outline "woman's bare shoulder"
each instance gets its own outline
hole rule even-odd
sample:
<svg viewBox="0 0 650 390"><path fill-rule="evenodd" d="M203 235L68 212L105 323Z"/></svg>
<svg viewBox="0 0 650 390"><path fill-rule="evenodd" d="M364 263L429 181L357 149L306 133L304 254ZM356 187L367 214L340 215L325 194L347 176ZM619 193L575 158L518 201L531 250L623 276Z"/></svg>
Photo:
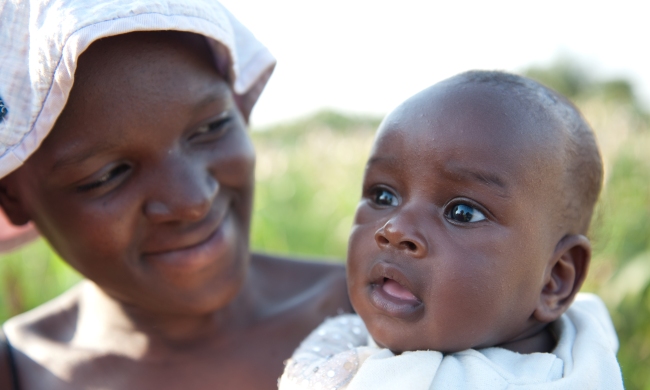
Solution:
<svg viewBox="0 0 650 390"><path fill-rule="evenodd" d="M61 295L29 311L9 319L3 326L7 336L12 345L17 348L23 350L33 343L39 343L45 340L53 342L64 342L69 339L74 330L78 309L79 297L81 288L81 284L73 287Z"/></svg>
<svg viewBox="0 0 650 390"><path fill-rule="evenodd" d="M253 262L256 267L265 267L272 268L273 270L295 275L300 274L301 276L319 278L329 275L338 275L345 278L345 265L341 262L331 261L327 261L315 259L292 257L253 253L252 256Z"/></svg>
<svg viewBox="0 0 650 390"><path fill-rule="evenodd" d="M341 312L351 312L352 310L347 293L346 276L345 266L341 263L333 263L315 260L283 257L258 254L252 254L252 268L260 275L267 285L266 291L282 300L289 299L295 302L302 300L320 304L324 315L332 315Z"/></svg>

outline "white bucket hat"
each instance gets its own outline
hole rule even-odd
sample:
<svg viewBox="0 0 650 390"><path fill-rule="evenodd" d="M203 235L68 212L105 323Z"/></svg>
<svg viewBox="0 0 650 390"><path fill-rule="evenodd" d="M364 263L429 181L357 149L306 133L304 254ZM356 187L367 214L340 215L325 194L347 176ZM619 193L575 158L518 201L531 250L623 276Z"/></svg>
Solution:
<svg viewBox="0 0 650 390"><path fill-rule="evenodd" d="M259 97L275 65L275 59L261 43L216 0L118 0L103 1L85 0L0 0L0 178L15 170L34 152L49 133L65 105L72 87L78 58L94 41L107 37L137 31L175 30L196 33L205 36L213 52L217 67L230 83L239 106L246 117ZM0 252L2 248L2 232L10 228L0 217Z"/></svg>

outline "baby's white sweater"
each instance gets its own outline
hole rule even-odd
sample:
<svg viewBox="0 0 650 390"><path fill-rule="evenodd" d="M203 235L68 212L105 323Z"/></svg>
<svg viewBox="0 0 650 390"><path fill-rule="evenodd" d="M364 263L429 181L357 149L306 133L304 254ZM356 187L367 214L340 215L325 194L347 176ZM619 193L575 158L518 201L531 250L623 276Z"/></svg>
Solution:
<svg viewBox="0 0 650 390"><path fill-rule="evenodd" d="M361 319L355 315L344 315L328 319L306 338L287 363L284 373L279 382L279 390L316 389L376 390L383 389L406 389L413 390L446 389L623 389L622 377L616 357L618 346L617 337L607 310L601 300L593 294L579 294L576 300L564 315L551 325L558 338L558 344L552 353L521 354L497 347L478 350L471 349L447 355L434 351L411 351L395 356L390 350L378 347L369 335Z"/></svg>

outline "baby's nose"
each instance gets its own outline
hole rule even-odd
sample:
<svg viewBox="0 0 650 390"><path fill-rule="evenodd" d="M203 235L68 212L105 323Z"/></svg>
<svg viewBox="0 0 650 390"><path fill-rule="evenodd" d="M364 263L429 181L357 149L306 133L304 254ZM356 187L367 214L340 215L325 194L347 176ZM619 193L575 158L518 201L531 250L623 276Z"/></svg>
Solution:
<svg viewBox="0 0 650 390"><path fill-rule="evenodd" d="M414 224L404 220L398 216L390 219L380 228L375 232L375 240L378 246L383 249L395 249L402 251L415 258L422 258L426 256L428 251L426 240L417 230Z"/></svg>

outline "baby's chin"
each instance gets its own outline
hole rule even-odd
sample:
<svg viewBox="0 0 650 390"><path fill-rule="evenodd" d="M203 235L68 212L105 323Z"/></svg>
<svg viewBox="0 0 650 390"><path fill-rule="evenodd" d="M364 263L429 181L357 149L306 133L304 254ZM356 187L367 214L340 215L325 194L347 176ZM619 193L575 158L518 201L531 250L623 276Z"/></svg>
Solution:
<svg viewBox="0 0 650 390"><path fill-rule="evenodd" d="M372 337L378 347L389 349L393 354L398 355L407 351L436 351L448 354L458 352L472 348L472 346L465 343L457 342L459 343L453 343L433 342L430 337L427 343L420 339L414 340L409 340L408 338L404 338L385 340L384 339Z"/></svg>
<svg viewBox="0 0 650 390"><path fill-rule="evenodd" d="M389 349L393 354L398 355L407 351L436 351L445 354L450 354L470 349L481 349L493 347L498 347L524 354L533 353L546 353L550 352L555 348L556 342L555 337L548 328L548 324L544 324L542 328L527 336L504 340L494 340L479 342L471 342L469 335L463 335L466 337L458 337L454 340L447 338L444 340L437 340L433 337L421 337L405 337L408 335L403 334L396 337L382 338L381 336L375 337L373 334L373 339L379 347Z"/></svg>
<svg viewBox="0 0 650 390"><path fill-rule="evenodd" d="M434 334L426 335L425 332L408 332L410 331L396 332L393 328L393 332L382 332L382 329L369 329L371 335L377 346L389 349L395 356L407 351L437 351L445 354L449 354L471 349L479 349L498 346L509 341L498 339L492 339L488 336L477 339L468 334L445 334L447 335Z"/></svg>

